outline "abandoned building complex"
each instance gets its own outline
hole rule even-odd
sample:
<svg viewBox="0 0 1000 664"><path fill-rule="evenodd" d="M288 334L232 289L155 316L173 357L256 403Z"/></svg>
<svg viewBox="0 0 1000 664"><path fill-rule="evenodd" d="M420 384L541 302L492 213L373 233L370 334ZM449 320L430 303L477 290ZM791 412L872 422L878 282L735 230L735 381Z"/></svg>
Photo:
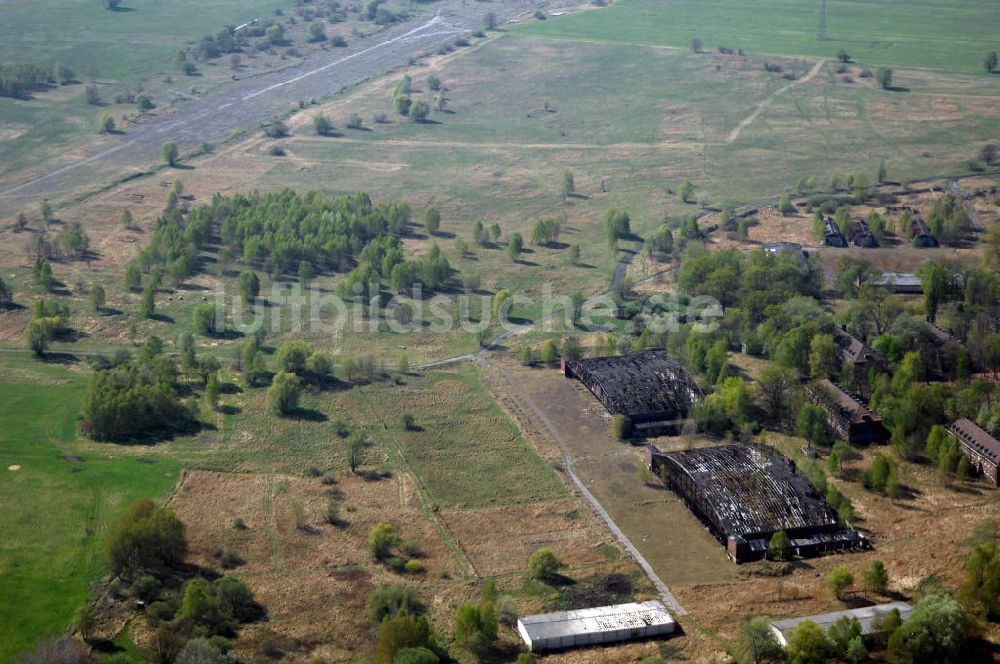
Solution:
<svg viewBox="0 0 1000 664"><path fill-rule="evenodd" d="M686 503L689 508L724 546L730 559L736 563L763 558L774 533L784 531L790 540L792 551L799 556L819 555L827 552L867 548L869 544L862 534L840 524L837 515L806 476L796 470L795 462L766 446L726 445L665 453L661 453L654 445L647 448L647 462L651 470Z"/></svg>
<svg viewBox="0 0 1000 664"><path fill-rule="evenodd" d="M1000 473L998 469L1000 465L1000 442L984 430L968 419L962 418L947 426L948 432L956 437L960 452L969 459L970 466L975 473L984 476L995 484L1000 486Z"/></svg>
<svg viewBox="0 0 1000 664"><path fill-rule="evenodd" d="M790 633L800 624L807 621L815 623L825 632L835 623L842 618L857 620L862 637L878 634L883 631L882 626L887 616L894 610L899 612L901 620L906 620L912 612L912 606L904 602L892 602L888 603L815 615L778 620L770 622L770 628L779 644L784 647L788 645Z"/></svg>
<svg viewBox="0 0 1000 664"><path fill-rule="evenodd" d="M857 398L849 394L839 386L827 379L822 379L807 386L806 393L810 401L822 408L826 414L828 424L837 436L852 444L884 443L889 437L889 433L882 423L882 418L873 412Z"/></svg>
<svg viewBox="0 0 1000 664"><path fill-rule="evenodd" d="M634 603L524 616L518 619L517 630L528 649L533 652L612 643L672 634L676 629L676 623L661 602L653 600L639 603Z"/></svg>
<svg viewBox="0 0 1000 664"><path fill-rule="evenodd" d="M561 369L564 376L579 379L601 402L612 415L621 415L625 418L627 435L657 435L678 433L702 394L693 377L685 370L680 362L662 351L652 350L628 355L582 359L562 358Z"/></svg>

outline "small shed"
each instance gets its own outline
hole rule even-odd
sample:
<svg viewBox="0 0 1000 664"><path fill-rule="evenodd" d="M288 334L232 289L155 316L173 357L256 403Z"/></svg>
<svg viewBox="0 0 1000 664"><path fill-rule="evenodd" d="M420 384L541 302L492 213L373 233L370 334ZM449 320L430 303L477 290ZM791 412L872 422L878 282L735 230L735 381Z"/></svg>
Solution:
<svg viewBox="0 0 1000 664"><path fill-rule="evenodd" d="M862 636L880 633L881 625L887 615L894 610L899 610L901 619L905 621L912 612L912 606L904 602L892 602L865 607L801 617L777 620L770 623L770 628L780 645L787 646L790 633L800 624L806 621L815 622L825 633L836 622L841 618L856 619L860 626Z"/></svg>
<svg viewBox="0 0 1000 664"><path fill-rule="evenodd" d="M653 600L639 603L633 603L525 616L518 619L518 632L528 649L533 652L587 646L669 635L676 631L676 623L661 602Z"/></svg>

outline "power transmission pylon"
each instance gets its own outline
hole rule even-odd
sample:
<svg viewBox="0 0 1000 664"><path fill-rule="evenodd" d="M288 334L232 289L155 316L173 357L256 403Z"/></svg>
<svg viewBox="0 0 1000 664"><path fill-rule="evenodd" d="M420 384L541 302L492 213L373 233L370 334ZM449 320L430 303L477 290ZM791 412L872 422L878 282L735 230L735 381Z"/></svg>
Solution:
<svg viewBox="0 0 1000 664"><path fill-rule="evenodd" d="M826 0L821 0L821 9L819 23L819 28L818 39L821 41L826 41L830 39L828 32L827 13L827 4Z"/></svg>

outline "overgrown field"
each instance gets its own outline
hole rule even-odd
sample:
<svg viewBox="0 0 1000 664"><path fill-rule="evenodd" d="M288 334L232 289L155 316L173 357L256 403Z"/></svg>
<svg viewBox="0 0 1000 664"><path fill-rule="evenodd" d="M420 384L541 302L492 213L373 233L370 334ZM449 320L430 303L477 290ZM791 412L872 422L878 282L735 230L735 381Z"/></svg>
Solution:
<svg viewBox="0 0 1000 664"><path fill-rule="evenodd" d="M795 81L764 71L761 59L615 44L544 40L507 35L424 67L410 67L415 98L431 99L426 76L436 74L446 86L447 108L432 114L433 123L418 124L394 114L390 99L396 76L337 98L319 110L330 115L340 136L316 137L311 112L292 119L293 137L278 142L258 137L196 162L197 168L130 183L60 214L65 222L82 221L95 240L96 261L56 264L56 277L69 285L101 280L109 288L109 305L125 315L89 316L82 296L76 297L74 326L92 331L86 344L124 343L129 321L138 321L140 333L170 337L189 326L188 305L197 292L159 295L164 318L157 321L136 320L138 296L120 289L121 266L144 242L144 232L119 230L120 211L127 206L145 230L162 210L171 177L181 178L195 205L219 191L292 187L337 193L368 191L378 200L406 200L414 210L414 232L404 242L417 254L437 241L457 271L455 282L479 275L485 296L503 287L537 297L548 282L555 293L598 292L607 286L616 257L608 246L602 221L609 207L628 210L636 232L645 235L664 220L702 211L674 193L685 178L693 182L697 198L711 205L770 202L809 176L823 189L832 177L861 172L872 181L883 158L890 178L903 181L965 172L982 143L1000 133L1000 79L918 70L897 70L896 81L910 92L881 91L852 64L853 84L835 73L833 62L780 60ZM460 331L443 336L424 331L404 338L396 334L313 336L340 354L377 351L394 358L405 345L412 361L433 360L474 349L474 334ZM515 264L503 248L514 231L529 239L533 222L548 216L562 220L563 232L554 246L532 246ZM4 263L21 265L34 233L21 233L4 245ZM499 244L478 248L471 239L476 221L501 226ZM419 230L421 216L429 204L441 208L441 232L434 238ZM194 281L198 289L233 291L232 274L220 280L210 275ZM564 170L573 170L578 196L563 200L560 191ZM355 111L365 120L368 131L346 130L344 124ZM32 290L27 271L18 271L18 290ZM570 244L582 247L578 264L568 261ZM316 279L324 289L336 285L334 274ZM276 142L288 153L283 158L266 154ZM0 336L16 344L19 325ZM463 255L455 245L460 238L470 249ZM387 124L368 120L384 112ZM480 306L474 297L474 320Z"/></svg>
<svg viewBox="0 0 1000 664"><path fill-rule="evenodd" d="M0 546L0 622L5 636L0 641L0 661L7 661L41 637L66 630L77 606L85 600L89 584L105 573L102 535L107 523L135 498L145 495L162 498L177 479L178 464L169 458L117 454L115 448L81 450L76 443L76 418L82 394L82 372L57 365L39 364L5 353L0 394L5 406L0 416L0 503L3 507L4 536Z"/></svg>
<svg viewBox="0 0 1000 664"><path fill-rule="evenodd" d="M118 130L125 132L149 118L123 93L144 91L151 99L158 115L236 77L243 79L302 64L304 58L322 49L331 49L329 38L336 36L349 41L382 28L361 19L358 11L336 14L341 21L334 23L321 16L312 21L315 6L285 0L225 0L218 2L127 0L115 11L104 10L101 0L84 0L24 2L0 0L0 63L17 62L34 64L48 70L60 64L74 72L69 84L49 86L22 99L0 98L0 179L23 182L26 174L39 175L93 154L95 145L109 148L122 143L119 138L97 135L100 120L107 114L114 118ZM264 38L252 38L235 53L224 53L206 59L195 55L202 39L253 20L281 22L286 39L270 45ZM183 74L176 59L183 50L196 71ZM322 26L328 40L311 41L308 31L313 24ZM101 99L97 104L88 102L84 90L93 83ZM399 13L406 10L406 3L399 0L384 5ZM91 188L98 188L107 172L95 177Z"/></svg>
<svg viewBox="0 0 1000 664"><path fill-rule="evenodd" d="M699 37L708 51L723 46L755 53L832 57L843 47L858 62L906 67L925 67L964 72L982 72L985 53L997 49L996 27L1000 19L1000 7L989 0L955 0L945 4L931 0L828 1L828 41L819 41L820 0L773 0L751 3L734 0L618 0L609 7L541 21L532 21L515 29L521 33L545 37L691 48L692 40Z"/></svg>

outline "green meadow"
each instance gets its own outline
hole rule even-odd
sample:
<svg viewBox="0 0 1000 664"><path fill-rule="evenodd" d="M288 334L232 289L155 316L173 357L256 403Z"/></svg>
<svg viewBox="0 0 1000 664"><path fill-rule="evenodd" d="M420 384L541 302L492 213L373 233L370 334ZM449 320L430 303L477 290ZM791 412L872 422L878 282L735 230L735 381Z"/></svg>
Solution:
<svg viewBox="0 0 1000 664"><path fill-rule="evenodd" d="M619 0L609 7L541 21L532 21L514 28L518 33L544 37L690 48L693 38L701 38L706 50L714 50L720 45L754 54L767 53L790 55L832 57L843 47L857 62L905 67L924 67L966 72L982 72L985 53L1000 48L1000 4L991 0L954 0L945 4L937 0L827 0L829 42L818 40L820 0L770 0L766 3L735 0Z"/></svg>
<svg viewBox="0 0 1000 664"><path fill-rule="evenodd" d="M3 537L0 541L0 627L0 662L7 662L40 638L66 630L77 607L86 599L89 585L105 573L102 535L108 523L129 503L142 495L163 498L176 481L179 465L170 459L117 454L117 449L92 447L82 451L76 443L76 419L82 395L82 373L61 366L36 363L24 356L4 355L0 394L4 407L0 413L0 511L3 516Z"/></svg>

